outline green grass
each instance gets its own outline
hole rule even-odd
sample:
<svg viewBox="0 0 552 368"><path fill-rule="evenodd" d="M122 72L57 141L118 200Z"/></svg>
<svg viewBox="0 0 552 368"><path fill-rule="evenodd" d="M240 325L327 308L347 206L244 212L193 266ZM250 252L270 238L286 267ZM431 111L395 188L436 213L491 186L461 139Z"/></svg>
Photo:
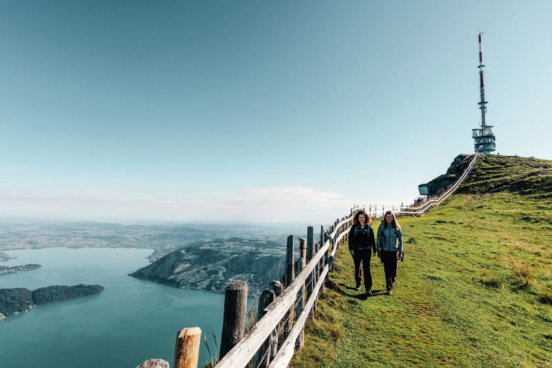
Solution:
<svg viewBox="0 0 552 368"><path fill-rule="evenodd" d="M472 172L463 186L459 190L460 193L470 193L479 194L503 191L520 194L529 198L540 199L545 198L552 199L552 161L533 158L527 158L515 156L484 156L479 158Z"/></svg>
<svg viewBox="0 0 552 368"><path fill-rule="evenodd" d="M353 290L353 265L345 244L339 249L334 272L330 274L330 287L321 295L315 319L307 324L304 349L296 354L292 362L292 367L404 367L411 366L434 367L549 367L552 361L552 201L549 196L522 196L511 190L492 194L470 194L454 195L445 203L421 217L400 219L404 234L406 258L399 266L398 280L393 296L384 296L385 285L382 266L377 258L372 258L372 273L376 295L366 299Z"/></svg>

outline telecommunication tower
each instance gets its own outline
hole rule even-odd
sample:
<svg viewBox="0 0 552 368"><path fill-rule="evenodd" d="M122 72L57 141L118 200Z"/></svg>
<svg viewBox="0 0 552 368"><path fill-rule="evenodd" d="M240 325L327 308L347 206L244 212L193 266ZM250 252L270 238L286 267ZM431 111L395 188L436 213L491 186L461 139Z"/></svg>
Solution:
<svg viewBox="0 0 552 368"><path fill-rule="evenodd" d="M485 100L484 81L484 68L481 43L482 41L482 33L478 33L479 51L479 67L478 65L480 80L480 101L478 104L481 111L481 124L480 128L472 129L472 136L474 140L474 148L476 153L485 155L489 155L496 150L496 146L494 133L492 131L492 126L486 124L486 120L485 118L487 110L486 106L488 102Z"/></svg>

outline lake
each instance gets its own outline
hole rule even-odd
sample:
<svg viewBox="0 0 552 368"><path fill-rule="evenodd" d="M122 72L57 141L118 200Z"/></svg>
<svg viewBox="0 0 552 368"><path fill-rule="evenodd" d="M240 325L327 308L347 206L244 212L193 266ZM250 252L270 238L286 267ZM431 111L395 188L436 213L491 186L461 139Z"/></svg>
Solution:
<svg viewBox="0 0 552 368"><path fill-rule="evenodd" d="M0 288L24 287L32 290L51 285L100 284L106 289L99 295L54 304L39 306L28 312L0 321L0 367L83 368L116 368L133 367L150 358L161 358L169 361L172 368L176 333L180 328L197 326L201 328L212 351L218 351L213 340L212 332L219 340L222 323L224 296L200 291L182 290L128 277L128 273L148 264L147 257L152 250L121 248L48 248L5 251L10 256L18 258L0 264L9 266L37 263L43 266L39 269L0 277ZM200 351L200 362L206 363L210 356L203 342Z"/></svg>

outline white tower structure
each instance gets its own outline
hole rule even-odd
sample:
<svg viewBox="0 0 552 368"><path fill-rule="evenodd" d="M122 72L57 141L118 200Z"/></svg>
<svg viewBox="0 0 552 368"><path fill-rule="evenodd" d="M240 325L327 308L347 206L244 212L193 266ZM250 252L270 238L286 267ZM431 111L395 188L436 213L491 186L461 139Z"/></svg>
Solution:
<svg viewBox="0 0 552 368"><path fill-rule="evenodd" d="M484 81L484 68L481 43L482 43L482 33L478 33L479 51L479 67L478 65L480 80L480 101L478 104L481 111L481 124L480 128L472 129L472 136L474 140L474 148L475 152L485 155L489 155L496 150L496 146L494 133L492 131L492 126L486 124L486 119L485 119L487 110L486 106L488 102L485 100Z"/></svg>

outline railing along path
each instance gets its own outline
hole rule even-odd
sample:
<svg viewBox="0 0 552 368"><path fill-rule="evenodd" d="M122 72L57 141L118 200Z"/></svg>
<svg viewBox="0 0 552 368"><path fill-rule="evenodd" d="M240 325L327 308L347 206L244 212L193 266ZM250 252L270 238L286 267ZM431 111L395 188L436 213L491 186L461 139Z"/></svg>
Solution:
<svg viewBox="0 0 552 368"><path fill-rule="evenodd" d="M323 227L320 228L320 240L315 243L313 227L307 227L307 239L299 238L299 258L295 261L294 241L293 236L288 236L286 262L286 274L279 280L274 280L268 289L264 290L259 299L258 320L244 336L245 315L247 295L247 285L240 281L231 281L226 290L223 329L221 343L220 360L213 368L268 368L287 367L293 356L296 348L302 348L305 322L313 316L319 293L323 289L340 243L346 241L353 218L358 210L358 205L350 210L349 215L337 220L325 232ZM196 368L199 354L196 344L191 344L188 337L193 335L200 342L199 328L179 330L175 355L175 368ZM195 349L187 348L187 344Z"/></svg>
<svg viewBox="0 0 552 368"><path fill-rule="evenodd" d="M444 201L451 195L454 193L467 177L475 164L479 154L476 153L463 173L454 184L437 199L432 199L428 201L422 205L418 207L411 207L411 206L403 208L395 214L400 216L409 215L417 215L422 214L426 212L431 208L442 203Z"/></svg>
<svg viewBox="0 0 552 368"><path fill-rule="evenodd" d="M259 299L258 320L244 336L247 294L247 285L240 281L230 282L226 289L223 328L221 343L220 360L213 368L286 368L293 356L296 349L302 348L304 329L307 319L312 318L318 299L319 293L323 290L340 244L348 240L348 233L359 206L354 206L349 215L337 220L325 232L322 226L320 232L320 241L314 242L313 227L307 227L307 239L300 238L299 257L295 262L294 240L292 235L287 238L286 272L280 280L275 280L262 293ZM177 335L174 368L197 368L201 330L196 327L182 329ZM439 198L429 200L421 206L401 208L395 215L420 215L447 199L462 183L471 171L478 156L476 154L460 178L444 193Z"/></svg>

